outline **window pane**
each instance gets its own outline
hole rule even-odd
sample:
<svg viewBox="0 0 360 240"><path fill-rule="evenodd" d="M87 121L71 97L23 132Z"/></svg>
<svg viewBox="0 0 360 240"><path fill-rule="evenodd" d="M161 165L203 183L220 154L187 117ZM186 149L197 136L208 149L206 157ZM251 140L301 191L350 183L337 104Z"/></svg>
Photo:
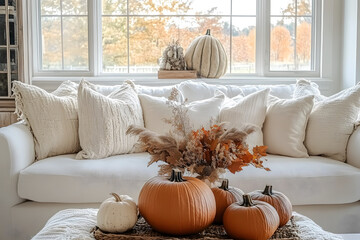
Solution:
<svg viewBox="0 0 360 240"><path fill-rule="evenodd" d="M298 66L298 70L311 70L311 18L298 18L297 22L296 47L297 60Z"/></svg>
<svg viewBox="0 0 360 240"><path fill-rule="evenodd" d="M130 17L130 72L157 72L158 68L158 59L162 56L162 51L166 48L167 44L173 40L179 40L180 44L185 50L192 41L192 40L201 35L205 34L207 29L211 29L211 35L218 38L222 43L228 54L229 54L229 44L230 40L229 27L225 30L224 25L229 26L230 18L210 17Z"/></svg>
<svg viewBox="0 0 360 240"><path fill-rule="evenodd" d="M233 1L232 2L232 14L235 15L256 15L256 1L254 0L235 0Z"/></svg>
<svg viewBox="0 0 360 240"><path fill-rule="evenodd" d="M216 0L207 0L205 3L204 0L194 0L190 1L186 0L171 0L167 1L155 0L129 0L129 10L130 14L143 15L164 15L162 14L170 15L174 15L178 14L183 15L201 15L205 14L216 15L222 14L223 15L230 15L230 0L224 0L220 1Z"/></svg>
<svg viewBox="0 0 360 240"><path fill-rule="evenodd" d="M87 15L87 0L62 0L62 14L65 15Z"/></svg>
<svg viewBox="0 0 360 240"><path fill-rule="evenodd" d="M297 11L297 15L311 15L312 13L312 0L298 0L297 3L297 7L298 7Z"/></svg>
<svg viewBox="0 0 360 240"><path fill-rule="evenodd" d="M271 18L271 23L270 56L270 70L295 70L294 59L294 29L295 25L294 20L296 18L277 18L273 17L275 18Z"/></svg>
<svg viewBox="0 0 360 240"><path fill-rule="evenodd" d="M123 0L102 0L102 14L105 15L122 15L127 13L127 1Z"/></svg>
<svg viewBox="0 0 360 240"><path fill-rule="evenodd" d="M42 49L42 69L47 70L62 70L62 60L61 37L61 17L41 17Z"/></svg>
<svg viewBox="0 0 360 240"><path fill-rule="evenodd" d="M234 17L232 21L233 23L233 28L232 51L232 73L255 73L255 67L256 45L256 17Z"/></svg>
<svg viewBox="0 0 360 240"><path fill-rule="evenodd" d="M128 69L127 64L127 38L126 17L102 17L102 37L103 59L103 72L114 72L127 73Z"/></svg>
<svg viewBox="0 0 360 240"><path fill-rule="evenodd" d="M41 14L44 15L59 15L61 14L60 7L60 0L41 0Z"/></svg>
<svg viewBox="0 0 360 240"><path fill-rule="evenodd" d="M6 45L6 25L5 14L0 14L0 45Z"/></svg>
<svg viewBox="0 0 360 240"><path fill-rule="evenodd" d="M295 0L271 0L271 15L295 15Z"/></svg>
<svg viewBox="0 0 360 240"><path fill-rule="evenodd" d="M8 96L8 85L7 74L5 73L0 73L0 96Z"/></svg>
<svg viewBox="0 0 360 240"><path fill-rule="evenodd" d="M64 69L69 70L88 70L88 24L87 17L63 17L63 33L64 65Z"/></svg>

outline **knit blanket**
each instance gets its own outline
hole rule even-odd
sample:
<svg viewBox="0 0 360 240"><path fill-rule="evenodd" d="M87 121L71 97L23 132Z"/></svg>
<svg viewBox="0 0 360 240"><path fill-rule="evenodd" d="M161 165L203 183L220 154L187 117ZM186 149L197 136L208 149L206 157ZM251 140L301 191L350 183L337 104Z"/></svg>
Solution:
<svg viewBox="0 0 360 240"><path fill-rule="evenodd" d="M101 239L105 240L120 239L164 239L168 240L183 239L230 239L221 225L213 225L202 232L198 234L190 236L182 237L165 236L152 230L143 218L140 217L136 225L131 231L121 234L113 234L103 233L100 229L96 228L96 217L98 209L67 209L59 212L49 219L45 226L37 235L33 237L33 240L63 239L82 240L88 240ZM292 217L286 225L278 229L270 239L275 240L315 240L339 240L343 239L341 236L325 231L310 219L293 211Z"/></svg>

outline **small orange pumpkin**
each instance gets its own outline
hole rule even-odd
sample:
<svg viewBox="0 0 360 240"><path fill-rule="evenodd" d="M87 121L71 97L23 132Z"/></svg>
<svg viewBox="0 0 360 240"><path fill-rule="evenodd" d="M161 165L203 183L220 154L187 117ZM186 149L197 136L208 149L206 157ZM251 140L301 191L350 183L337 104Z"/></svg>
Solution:
<svg viewBox="0 0 360 240"><path fill-rule="evenodd" d="M265 240L271 237L279 226L279 217L275 209L269 204L265 202L256 200L252 201L250 195L246 194L243 197L243 204L235 203L231 204L226 210L223 217L223 221L224 227L226 231L229 236L235 239L260 240Z"/></svg>
<svg viewBox="0 0 360 240"><path fill-rule="evenodd" d="M258 200L266 202L273 206L276 210L277 211L280 218L280 227L284 225L288 222L292 215L292 205L290 201L287 196L280 192L274 191L272 190L272 186L267 184L264 190L265 191L258 190L251 193L250 192L250 196L255 200Z"/></svg>
<svg viewBox="0 0 360 240"><path fill-rule="evenodd" d="M210 225L213 221L216 213L216 208L215 199L210 188L203 182L197 178L189 177L182 177L181 172L177 172L173 170L171 177L160 176L152 178L146 182L141 191L139 196L138 205L140 213L153 229L162 233L174 235L185 235L194 234L200 232Z"/></svg>
<svg viewBox="0 0 360 240"><path fill-rule="evenodd" d="M213 188L211 189L214 195L216 203L216 215L214 221L214 223L218 224L222 224L223 215L225 211L228 206L235 202L241 202L243 201L243 197L241 196L245 193L243 191L237 188L231 187L229 187L229 180L224 178L220 187Z"/></svg>

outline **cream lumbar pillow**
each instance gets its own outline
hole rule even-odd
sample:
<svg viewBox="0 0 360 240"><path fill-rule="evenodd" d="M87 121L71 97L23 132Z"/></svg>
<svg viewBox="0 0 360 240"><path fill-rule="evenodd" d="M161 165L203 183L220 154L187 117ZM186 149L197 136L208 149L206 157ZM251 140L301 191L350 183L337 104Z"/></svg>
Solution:
<svg viewBox="0 0 360 240"><path fill-rule="evenodd" d="M33 135L35 146L35 156L37 161L52 156L78 152L80 148L78 133L77 94L76 84L69 81L62 83L53 93L49 93L42 89L35 86L22 83L18 81L13 81L13 89L16 105L16 112L21 119L25 120Z"/></svg>
<svg viewBox="0 0 360 240"><path fill-rule="evenodd" d="M170 101L164 97L156 97L148 95L143 94L139 94L139 98L142 106L144 117L145 126L146 128L159 134L167 134L174 130L172 127L171 122L173 115L172 109L167 102ZM188 104L185 104L184 109L187 113L188 119L188 123L185 118L186 127L188 131L192 130L196 130L203 127L209 129L211 125L217 123L220 110L222 104L226 96L222 93L219 94L211 98L203 100L195 101ZM176 102L172 102L172 104L180 104Z"/></svg>
<svg viewBox="0 0 360 240"><path fill-rule="evenodd" d="M134 85L129 81L124 83L121 87L117 88L107 96L96 91L96 86L82 79L78 92L79 116L79 130L80 144L82 149L76 156L77 159L83 159L104 158L113 155L128 153L134 150L133 146L137 141L137 137L126 135L126 131L130 125L143 126L142 109Z"/></svg>
<svg viewBox="0 0 360 240"><path fill-rule="evenodd" d="M230 127L241 128L247 125L251 125L256 128L255 132L248 136L246 141L250 148L263 145L263 136L262 129L263 125L266 115L267 105L267 101L270 89L266 89L250 94L247 97L237 96L231 99L228 99L222 108L220 114L220 122L228 122Z"/></svg>
<svg viewBox="0 0 360 240"><path fill-rule="evenodd" d="M360 85L357 85L351 88L346 89L334 95L316 103L310 115L306 132L305 145L310 155L322 155L344 162L346 159L346 149L349 137L353 132L357 122L360 108Z"/></svg>
<svg viewBox="0 0 360 240"><path fill-rule="evenodd" d="M275 154L293 157L309 157L308 152L303 143L305 139L306 128L309 116L313 107L313 96L308 96L296 99L280 99L273 96L269 96L268 108L263 128L264 140L264 144L268 147L267 152L271 154Z"/></svg>

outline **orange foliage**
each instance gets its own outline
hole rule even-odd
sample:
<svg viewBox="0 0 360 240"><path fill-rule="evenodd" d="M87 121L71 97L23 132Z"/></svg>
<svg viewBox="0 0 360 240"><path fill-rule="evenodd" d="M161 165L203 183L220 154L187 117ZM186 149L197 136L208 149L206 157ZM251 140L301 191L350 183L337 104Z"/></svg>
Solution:
<svg viewBox="0 0 360 240"><path fill-rule="evenodd" d="M271 34L271 59L277 61L284 61L288 59L292 52L291 45L291 38L290 33L288 29L282 26L277 26L272 29Z"/></svg>

